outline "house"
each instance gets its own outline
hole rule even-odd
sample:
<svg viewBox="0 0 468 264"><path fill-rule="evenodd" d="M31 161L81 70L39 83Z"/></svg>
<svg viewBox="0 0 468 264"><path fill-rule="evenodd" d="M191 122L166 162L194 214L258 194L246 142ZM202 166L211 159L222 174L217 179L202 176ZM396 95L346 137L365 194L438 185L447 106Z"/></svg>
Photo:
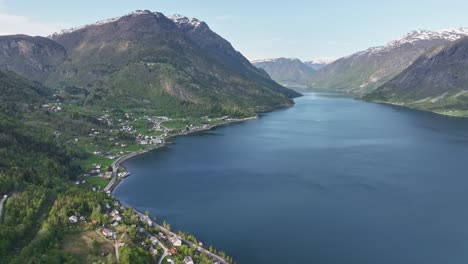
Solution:
<svg viewBox="0 0 468 264"><path fill-rule="evenodd" d="M112 178L112 172L106 172L104 176L104 178L108 179Z"/></svg>
<svg viewBox="0 0 468 264"><path fill-rule="evenodd" d="M69 221L73 224L77 223L78 221L78 220L77 216L73 215L69 217Z"/></svg>
<svg viewBox="0 0 468 264"><path fill-rule="evenodd" d="M184 264L194 264L194 263L191 257L190 256L186 256L184 259Z"/></svg>
<svg viewBox="0 0 468 264"><path fill-rule="evenodd" d="M107 228L103 228L102 231L103 235L105 235L107 237L112 237L114 234L114 232Z"/></svg>
<svg viewBox="0 0 468 264"><path fill-rule="evenodd" d="M155 248L151 247L149 250L149 252L153 254L153 255L157 255L158 253L158 252Z"/></svg>
<svg viewBox="0 0 468 264"><path fill-rule="evenodd" d="M176 248L172 248L170 251L171 254L176 254L177 253L177 249Z"/></svg>
<svg viewBox="0 0 468 264"><path fill-rule="evenodd" d="M156 237L150 237L151 244L153 245L157 245L158 243L158 241Z"/></svg>
<svg viewBox="0 0 468 264"><path fill-rule="evenodd" d="M115 227L120 224L116 221L115 221L113 222L112 222L111 226Z"/></svg>
<svg viewBox="0 0 468 264"><path fill-rule="evenodd" d="M120 215L115 215L113 218L114 221L119 222L123 219L122 218Z"/></svg>
<svg viewBox="0 0 468 264"><path fill-rule="evenodd" d="M79 220L82 222L85 222L86 220L87 219L83 216L80 216Z"/></svg>
<svg viewBox="0 0 468 264"><path fill-rule="evenodd" d="M164 142L165 141L159 138L154 138L151 140L151 144L163 144Z"/></svg>
<svg viewBox="0 0 468 264"><path fill-rule="evenodd" d="M169 238L170 243L174 245L175 246L180 246L182 245L182 241L176 236L171 236L173 237Z"/></svg>

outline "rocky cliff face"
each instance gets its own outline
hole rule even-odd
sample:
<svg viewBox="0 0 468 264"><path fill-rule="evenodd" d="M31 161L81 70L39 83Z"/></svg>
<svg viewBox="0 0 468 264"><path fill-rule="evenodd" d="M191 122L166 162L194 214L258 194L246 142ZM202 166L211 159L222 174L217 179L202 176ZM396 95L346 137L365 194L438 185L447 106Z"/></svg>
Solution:
<svg viewBox="0 0 468 264"><path fill-rule="evenodd" d="M0 69L5 70L10 70L16 72L21 75L26 76L30 79L36 81L45 81L51 73L58 71L58 66L66 60L67 56L65 48L61 45L47 38L39 37L32 37L24 35L16 35L12 36L0 36Z"/></svg>

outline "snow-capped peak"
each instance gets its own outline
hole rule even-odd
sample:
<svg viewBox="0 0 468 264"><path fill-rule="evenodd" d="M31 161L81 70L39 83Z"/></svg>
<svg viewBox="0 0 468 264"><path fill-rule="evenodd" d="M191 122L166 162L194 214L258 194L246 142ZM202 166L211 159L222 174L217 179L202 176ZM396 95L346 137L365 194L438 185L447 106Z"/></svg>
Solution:
<svg viewBox="0 0 468 264"><path fill-rule="evenodd" d="M336 59L337 58L327 57L319 57L306 61L306 63L315 64L320 64L324 65L329 64L335 61Z"/></svg>
<svg viewBox="0 0 468 264"><path fill-rule="evenodd" d="M167 17L172 20L175 24L181 26L190 25L194 27L199 27L203 22L195 18L191 18L187 17L177 14Z"/></svg>
<svg viewBox="0 0 468 264"><path fill-rule="evenodd" d="M148 10L135 10L123 16L116 17L99 21L94 23L89 24L82 26L66 29L60 31L52 34L51 36L61 35L62 34L69 33L83 29L92 26L96 26L108 24L117 21L122 18L124 17L133 16L145 15L152 14L159 17L161 14L157 12L152 12Z"/></svg>
<svg viewBox="0 0 468 264"><path fill-rule="evenodd" d="M282 61L280 60L286 61L284 60L291 61L297 61L297 60L301 61L297 58L287 58L281 57L283 58L272 58L262 59L252 60L251 63L258 63L273 62Z"/></svg>
<svg viewBox="0 0 468 264"><path fill-rule="evenodd" d="M461 27L459 28L451 28L438 30L434 31L428 30L416 30L406 34L402 38L390 42L386 45L377 47L370 48L363 52L357 53L360 54L372 52L371 53L386 51L395 48L399 47L405 44L412 44L421 41L438 40L455 41L461 38L468 36L468 28Z"/></svg>

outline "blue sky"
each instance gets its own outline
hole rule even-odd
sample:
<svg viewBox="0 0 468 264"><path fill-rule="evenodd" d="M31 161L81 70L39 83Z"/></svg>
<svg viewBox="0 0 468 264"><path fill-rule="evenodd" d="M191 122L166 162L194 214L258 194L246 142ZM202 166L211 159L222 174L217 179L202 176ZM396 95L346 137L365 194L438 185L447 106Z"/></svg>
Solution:
<svg viewBox="0 0 468 264"><path fill-rule="evenodd" d="M0 34L24 33L38 35L46 35L64 27L77 26L108 18L122 15L137 9L147 9L168 14L180 14L198 18L208 23L212 29L227 39L240 51L250 59L256 59L274 57L294 57L306 60L316 57L341 57L374 46L382 45L414 29L438 29L452 27L468 26L468 1L456 0L437 1L433 0L417 1L403 0L381 1L359 0L352 1L280 0L269 1L241 0L230 1L214 0L112 0L84 0L76 1L54 0L0 0Z"/></svg>

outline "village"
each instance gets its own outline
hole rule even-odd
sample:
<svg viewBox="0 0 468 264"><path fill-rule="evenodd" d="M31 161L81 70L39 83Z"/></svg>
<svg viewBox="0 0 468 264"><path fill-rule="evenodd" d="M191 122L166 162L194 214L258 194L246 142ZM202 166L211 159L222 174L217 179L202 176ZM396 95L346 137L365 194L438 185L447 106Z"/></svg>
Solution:
<svg viewBox="0 0 468 264"><path fill-rule="evenodd" d="M164 146L171 137L209 129L228 120L228 117L218 118L214 119L206 117L194 120L188 119L173 119L163 116L157 116L141 115L130 113L125 113L119 116L112 116L110 110L104 110L101 115L95 118L96 122L100 125L90 130L86 137L75 137L70 141L85 148L91 154L86 165L86 172L74 183L78 185L87 183L92 186L93 190L101 190L107 185L114 175L114 171L111 165L118 159L136 152L147 151L155 149ZM122 167L118 167L115 176L121 179L131 175ZM57 137L61 136L60 131L56 131Z"/></svg>
<svg viewBox="0 0 468 264"><path fill-rule="evenodd" d="M140 153L146 152L163 146L169 142L171 137L206 130L223 123L235 121L226 117L213 119L206 117L194 120L188 119L173 119L163 116L140 115L133 113L125 113L121 115L112 115L110 110L103 110L101 115L95 118L98 125L90 130L86 136L75 136L67 141L83 147L89 152L90 157L85 165L86 172L75 181L75 185L90 188L95 192L105 192L115 203L105 205L104 221L89 220L86 216L73 215L69 216L69 226L89 225L93 226L100 236L112 244L115 249L115 255L118 261L120 248L124 247L128 238L127 234L129 229L135 228L138 244L162 263L181 263L185 264L204 263L233 263L223 252L218 252L211 247L207 249L192 236L181 232L177 234L172 232L167 224L159 225L149 217L149 213L145 214L124 205L111 196L112 190L119 182L131 174L120 164L125 160ZM60 111L67 111L66 107L62 108L49 104L47 110L56 113ZM61 131L56 131L55 135L62 136ZM103 257L106 252L102 252Z"/></svg>
<svg viewBox="0 0 468 264"><path fill-rule="evenodd" d="M68 218L71 228L78 225L89 226L90 224L97 233L115 248L115 255L118 262L119 256L119 249L125 246L127 242L131 240L153 255L155 259L159 259L158 264L163 263L180 263L187 264L202 263L227 264L233 261L222 252L218 252L210 246L209 249L205 249L203 243L199 241L194 237L188 234L181 232L175 233L171 231L171 227L164 222L162 225L157 224L150 216L148 212L144 214L135 209L120 203L119 201L112 197L110 192L107 192L108 196L114 202L105 204L104 211L102 215L98 217L99 221L95 219L89 219L85 216L73 214ZM101 256L105 256L113 253L107 252L100 252ZM128 236L135 229L134 235ZM101 190L92 189L99 193ZM202 260L197 263L196 260Z"/></svg>

